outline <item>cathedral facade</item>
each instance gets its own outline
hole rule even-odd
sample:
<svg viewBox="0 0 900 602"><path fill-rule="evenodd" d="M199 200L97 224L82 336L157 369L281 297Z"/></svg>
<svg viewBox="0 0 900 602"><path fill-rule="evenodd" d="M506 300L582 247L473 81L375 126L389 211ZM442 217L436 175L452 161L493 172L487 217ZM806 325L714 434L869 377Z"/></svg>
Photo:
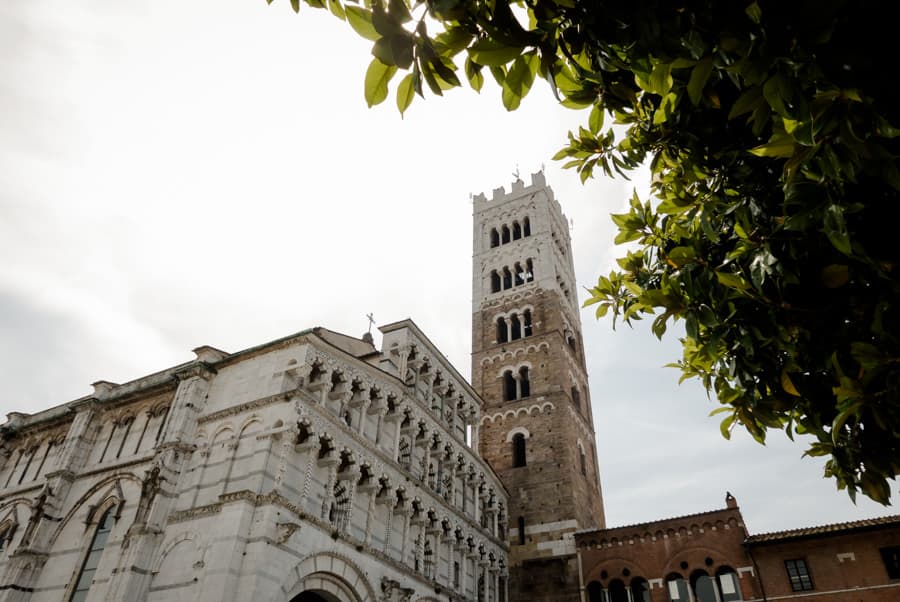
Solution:
<svg viewBox="0 0 900 602"><path fill-rule="evenodd" d="M483 401L418 328L409 320L382 326L382 351L375 348L369 335L357 340L319 327L233 354L201 346L194 360L127 383L95 382L94 394L32 415L13 413L2 427L0 470L0 601L240 601L329 602L473 600L506 601L508 588L507 493L498 476L476 452Z"/></svg>

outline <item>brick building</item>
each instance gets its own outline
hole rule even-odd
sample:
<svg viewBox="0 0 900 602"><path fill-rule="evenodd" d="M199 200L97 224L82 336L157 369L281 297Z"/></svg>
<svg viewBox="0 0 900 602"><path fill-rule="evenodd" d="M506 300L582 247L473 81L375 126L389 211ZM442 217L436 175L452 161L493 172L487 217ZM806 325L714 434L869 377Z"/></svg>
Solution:
<svg viewBox="0 0 900 602"><path fill-rule="evenodd" d="M581 531L575 535L581 569L583 601L588 602L714 602L794 600L813 602L884 602L900 600L900 516L754 535L749 535L735 499L729 495L723 509L616 528Z"/></svg>

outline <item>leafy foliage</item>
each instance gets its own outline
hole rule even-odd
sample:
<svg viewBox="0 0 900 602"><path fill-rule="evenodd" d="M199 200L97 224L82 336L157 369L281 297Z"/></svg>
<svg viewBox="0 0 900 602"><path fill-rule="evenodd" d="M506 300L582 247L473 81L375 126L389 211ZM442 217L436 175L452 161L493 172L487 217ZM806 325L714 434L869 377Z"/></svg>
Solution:
<svg viewBox="0 0 900 602"><path fill-rule="evenodd" d="M629 244L616 272L600 277L586 304L629 322L653 315L652 331L661 338L672 321L684 320L683 358L675 364L686 378L697 378L719 399L724 437L739 423L762 443L769 428L811 436L807 455L829 456L825 473L854 498L857 491L887 504L900 459L900 312L895 212L900 196L898 101L892 31L896 9L869 0L722 1L708 0L609 2L602 0L429 0L367 0L365 5L343 7L338 0L305 0L311 6L328 9L374 43L364 94L370 106L383 101L396 71L408 71L395 92L401 113L427 89L437 95L461 84L459 72L474 90L481 90L486 71L502 89L503 106L513 111L540 77L564 106L590 110L586 126L569 135L568 144L555 156L586 179L600 172L621 175L649 160L654 201L633 198L628 213L612 216L620 231L615 242Z"/></svg>

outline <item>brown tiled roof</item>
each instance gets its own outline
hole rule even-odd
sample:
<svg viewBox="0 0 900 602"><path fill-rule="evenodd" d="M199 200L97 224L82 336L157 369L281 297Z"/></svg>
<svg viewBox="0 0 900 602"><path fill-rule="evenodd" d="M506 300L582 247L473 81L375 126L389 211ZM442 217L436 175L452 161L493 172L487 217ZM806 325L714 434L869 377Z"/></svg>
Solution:
<svg viewBox="0 0 900 602"><path fill-rule="evenodd" d="M888 516L849 522L839 523L803 528L753 535L746 539L747 544L759 544L797 539L820 537L828 535L841 534L872 529L887 526L900 526L900 515Z"/></svg>

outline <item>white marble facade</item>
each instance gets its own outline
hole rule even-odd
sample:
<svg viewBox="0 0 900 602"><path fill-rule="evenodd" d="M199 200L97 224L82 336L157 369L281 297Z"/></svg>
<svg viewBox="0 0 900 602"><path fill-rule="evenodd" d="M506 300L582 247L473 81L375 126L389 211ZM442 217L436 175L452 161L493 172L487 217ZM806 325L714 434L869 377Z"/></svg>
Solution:
<svg viewBox="0 0 900 602"><path fill-rule="evenodd" d="M367 341L316 328L230 355L209 347L197 348L195 360L121 385L102 381L94 384L94 394L32 415L12 413L0 431L0 601L183 601L326 602L476 600L503 602L507 596L507 494L496 475L475 451L482 403L476 393L410 320L383 326L382 351Z"/></svg>

